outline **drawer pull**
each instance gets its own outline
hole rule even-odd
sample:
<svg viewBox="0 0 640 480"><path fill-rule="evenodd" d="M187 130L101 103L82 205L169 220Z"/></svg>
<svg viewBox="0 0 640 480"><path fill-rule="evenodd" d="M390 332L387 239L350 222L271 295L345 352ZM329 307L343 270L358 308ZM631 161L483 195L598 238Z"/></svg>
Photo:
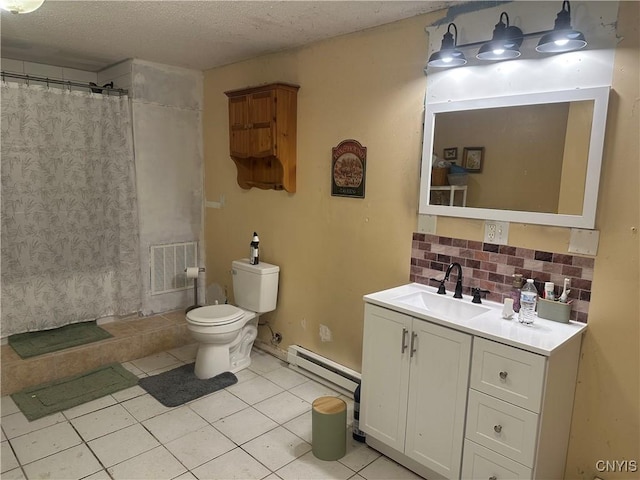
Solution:
<svg viewBox="0 0 640 480"><path fill-rule="evenodd" d="M406 328L403 328L402 335L402 347L401 352L403 355L406 349L407 349L406 338L408 331Z"/></svg>
<svg viewBox="0 0 640 480"><path fill-rule="evenodd" d="M508 372L504 371L500 371L502 372L499 372L500 379L504 381L507 377L508 376Z"/></svg>
<svg viewBox="0 0 640 480"><path fill-rule="evenodd" d="M501 425L495 425L494 427L494 431L499 434L501 433L502 427Z"/></svg>

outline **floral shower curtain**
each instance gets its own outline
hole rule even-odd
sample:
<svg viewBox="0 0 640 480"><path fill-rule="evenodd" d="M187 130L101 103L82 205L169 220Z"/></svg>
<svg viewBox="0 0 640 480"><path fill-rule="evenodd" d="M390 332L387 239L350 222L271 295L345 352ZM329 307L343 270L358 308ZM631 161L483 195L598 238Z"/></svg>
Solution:
<svg viewBox="0 0 640 480"><path fill-rule="evenodd" d="M139 311L141 301L138 222L130 112L128 98L3 82L1 89L1 331L2 337L21 332L48 329L111 315L121 315Z"/></svg>

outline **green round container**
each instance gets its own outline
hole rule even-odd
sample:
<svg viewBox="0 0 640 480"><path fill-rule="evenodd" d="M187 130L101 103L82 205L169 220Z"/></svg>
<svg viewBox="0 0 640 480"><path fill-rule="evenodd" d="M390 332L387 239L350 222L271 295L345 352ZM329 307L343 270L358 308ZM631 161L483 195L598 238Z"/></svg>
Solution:
<svg viewBox="0 0 640 480"><path fill-rule="evenodd" d="M344 401L336 397L319 397L312 403L312 451L314 456L322 460L330 461L337 460L343 457L346 452L346 425L347 407Z"/></svg>

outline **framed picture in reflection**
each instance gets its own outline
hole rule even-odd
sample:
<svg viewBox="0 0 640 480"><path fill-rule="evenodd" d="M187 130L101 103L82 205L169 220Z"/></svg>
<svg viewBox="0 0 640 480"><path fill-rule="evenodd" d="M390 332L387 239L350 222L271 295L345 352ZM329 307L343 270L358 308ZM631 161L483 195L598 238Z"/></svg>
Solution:
<svg viewBox="0 0 640 480"><path fill-rule="evenodd" d="M462 165L468 172L475 173L480 173L483 167L484 147L464 147L463 154L463 161Z"/></svg>

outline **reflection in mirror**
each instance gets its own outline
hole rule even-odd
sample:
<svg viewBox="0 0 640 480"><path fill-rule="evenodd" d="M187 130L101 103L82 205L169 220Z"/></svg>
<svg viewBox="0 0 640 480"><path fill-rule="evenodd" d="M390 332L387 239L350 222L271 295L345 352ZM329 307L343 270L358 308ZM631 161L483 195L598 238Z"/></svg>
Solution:
<svg viewBox="0 0 640 480"><path fill-rule="evenodd" d="M467 207L581 215L593 109L593 100L538 105L532 105L438 113L435 118L434 153L438 158L447 158L443 151L454 148L461 153L466 146L481 145L484 149L481 172L467 174ZM469 168L467 159L462 156L448 161ZM442 201L435 190L431 195L430 202Z"/></svg>
<svg viewBox="0 0 640 480"><path fill-rule="evenodd" d="M584 228L594 228L605 129L609 87L589 88L435 103L426 103L423 155L419 214L426 214ZM445 174L433 166L442 166L443 159L452 164L448 173L455 173L470 162L469 152L475 152L475 167L462 176ZM464 186L448 187L449 183L458 184L462 177Z"/></svg>

